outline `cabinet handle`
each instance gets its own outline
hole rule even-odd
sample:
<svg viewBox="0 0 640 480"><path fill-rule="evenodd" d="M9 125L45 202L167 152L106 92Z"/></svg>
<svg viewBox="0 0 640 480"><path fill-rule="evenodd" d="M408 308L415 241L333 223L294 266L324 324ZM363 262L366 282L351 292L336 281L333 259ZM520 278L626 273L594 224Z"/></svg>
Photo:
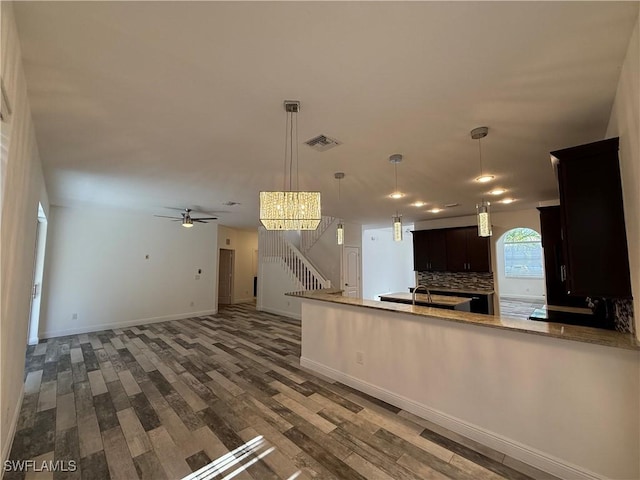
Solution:
<svg viewBox="0 0 640 480"><path fill-rule="evenodd" d="M566 269L565 265L561 265L561 272L560 270L561 276L561 281L566 281Z"/></svg>

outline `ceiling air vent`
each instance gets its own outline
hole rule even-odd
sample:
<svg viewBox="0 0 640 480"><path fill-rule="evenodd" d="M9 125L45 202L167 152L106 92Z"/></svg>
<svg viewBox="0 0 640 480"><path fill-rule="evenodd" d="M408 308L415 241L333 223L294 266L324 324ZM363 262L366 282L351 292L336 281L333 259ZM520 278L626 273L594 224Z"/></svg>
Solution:
<svg viewBox="0 0 640 480"><path fill-rule="evenodd" d="M314 150L322 152L332 148L341 144L340 142L325 135L319 135L305 142L308 146L314 149Z"/></svg>

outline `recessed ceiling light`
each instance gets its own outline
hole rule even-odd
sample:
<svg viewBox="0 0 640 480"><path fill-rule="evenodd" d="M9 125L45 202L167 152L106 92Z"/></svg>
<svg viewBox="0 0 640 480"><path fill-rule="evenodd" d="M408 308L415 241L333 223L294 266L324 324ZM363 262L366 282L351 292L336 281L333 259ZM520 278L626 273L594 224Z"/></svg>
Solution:
<svg viewBox="0 0 640 480"><path fill-rule="evenodd" d="M500 201L500 202L504 204L509 204L514 202L516 200L511 198L510 198L506 198Z"/></svg>
<svg viewBox="0 0 640 480"><path fill-rule="evenodd" d="M404 194L401 192L395 192L389 195L389 197L393 199L398 199L404 197Z"/></svg>
<svg viewBox="0 0 640 480"><path fill-rule="evenodd" d="M433 208L429 210L427 210L431 213L438 213L442 211L442 209L435 207L437 208Z"/></svg>
<svg viewBox="0 0 640 480"><path fill-rule="evenodd" d="M494 195L499 195L504 194L507 190L503 188L495 188L489 192L489 194Z"/></svg>
<svg viewBox="0 0 640 480"><path fill-rule="evenodd" d="M412 206L417 207L422 207L426 205L426 202L419 201L412 203Z"/></svg>
<svg viewBox="0 0 640 480"><path fill-rule="evenodd" d="M491 181L495 178L494 175L490 175L487 174L483 175L482 175L476 178L475 181L481 183L486 183Z"/></svg>

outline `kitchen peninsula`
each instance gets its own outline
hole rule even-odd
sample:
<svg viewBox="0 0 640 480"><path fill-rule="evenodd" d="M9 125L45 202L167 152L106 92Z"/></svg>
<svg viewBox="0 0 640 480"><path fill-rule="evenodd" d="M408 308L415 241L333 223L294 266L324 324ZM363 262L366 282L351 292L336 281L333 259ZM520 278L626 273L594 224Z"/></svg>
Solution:
<svg viewBox="0 0 640 480"><path fill-rule="evenodd" d="M293 294L302 298L302 366L332 378L552 474L564 478L640 478L637 453L640 449L640 347L631 335L585 327L520 320L434 308L342 297L325 291Z"/></svg>

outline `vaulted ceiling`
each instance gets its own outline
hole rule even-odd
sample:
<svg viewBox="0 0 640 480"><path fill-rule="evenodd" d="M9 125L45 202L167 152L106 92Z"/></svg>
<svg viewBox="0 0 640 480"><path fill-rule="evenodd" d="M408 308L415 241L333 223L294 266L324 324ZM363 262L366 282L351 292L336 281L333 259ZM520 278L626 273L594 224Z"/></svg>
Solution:
<svg viewBox="0 0 640 480"><path fill-rule="evenodd" d="M284 171L285 99L301 101L298 123L300 188L322 191L323 213L363 224L388 224L396 209L409 221L472 213L481 197L493 186L503 186L516 201L510 205L495 204L495 210L521 209L558 196L548 151L604 138L624 56L638 13L638 2L15 2L15 6L32 110L51 203L66 206L102 205L167 215L166 207L194 206L220 212L220 223L241 228L258 226L258 191L282 188ZM496 176L494 182L480 185L472 180L479 174L479 143L469 137L471 128L488 125L490 134L482 141L483 168ZM342 144L322 153L301 143L321 133L336 139ZM387 196L394 190L394 169L387 158L400 152L405 159L398 167L398 186L407 196L395 201ZM339 205L335 171L345 172ZM449 203L461 204L435 215L426 210ZM418 200L428 203L421 208L410 205Z"/></svg>

